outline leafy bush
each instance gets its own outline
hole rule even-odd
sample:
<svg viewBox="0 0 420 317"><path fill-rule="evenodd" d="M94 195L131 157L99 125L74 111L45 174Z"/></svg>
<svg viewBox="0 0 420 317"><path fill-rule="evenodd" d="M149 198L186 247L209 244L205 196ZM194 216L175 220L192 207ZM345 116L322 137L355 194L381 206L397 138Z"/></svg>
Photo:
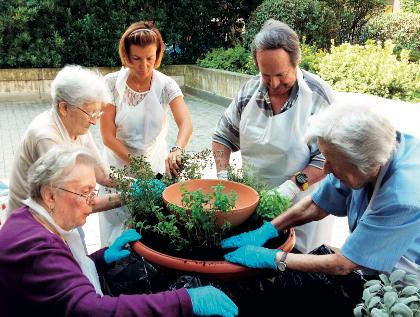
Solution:
<svg viewBox="0 0 420 317"><path fill-rule="evenodd" d="M308 43L316 45L318 47L328 47L331 39L335 38L338 32L338 22L332 9L328 5L323 2L315 0L265 0L251 15L249 22L247 25L246 43L249 45L264 23L266 21L271 18L287 23L293 29L297 32L301 38L304 34Z"/></svg>
<svg viewBox="0 0 420 317"><path fill-rule="evenodd" d="M387 0L320 0L326 3L329 7L333 9L339 24L339 31L337 41L338 45L347 42L353 43L358 42L362 28L370 18L376 16L384 11L388 2Z"/></svg>
<svg viewBox="0 0 420 317"><path fill-rule="evenodd" d="M372 39L379 40L383 42L390 39L396 44L395 49L398 53L403 49L407 49L413 52L413 57L416 51L420 51L420 14L408 13L385 13L369 20L363 31L362 37L366 39Z"/></svg>
<svg viewBox="0 0 420 317"><path fill-rule="evenodd" d="M358 317L369 316L386 317L388 316L392 317L403 316L420 317L420 284L417 275L409 275L405 272L401 270L396 270L388 276L381 274L379 280L371 280L365 283L363 295L363 303L358 304L354 309L354 316Z"/></svg>
<svg viewBox="0 0 420 317"><path fill-rule="evenodd" d="M287 210L291 205L291 201L289 198L281 196L278 192L274 191L274 192L264 190L259 193L260 197L259 203L256 211L257 215L261 217L264 221L270 221L278 216Z"/></svg>
<svg viewBox="0 0 420 317"><path fill-rule="evenodd" d="M379 43L375 43L372 41L367 41L366 45L353 45L346 43L339 46L333 46L330 53L326 54L321 60L319 66L319 75L333 86L337 91L366 93L387 98L398 99L415 102L420 101L420 63L410 63L408 60L408 51L402 50L399 61L396 55L393 55L394 45L391 41L386 41L383 46Z"/></svg>
<svg viewBox="0 0 420 317"><path fill-rule="evenodd" d="M310 72L314 73L318 73L319 69L319 65L322 58L326 55L326 51L323 49L319 49L319 50L314 46L302 43L301 48L301 55L302 55L300 64L298 65L302 68Z"/></svg>
<svg viewBox="0 0 420 317"><path fill-rule="evenodd" d="M401 7L404 12L408 12L420 14L420 2L417 0L401 0Z"/></svg>
<svg viewBox="0 0 420 317"><path fill-rule="evenodd" d="M254 65L254 62L250 53L246 51L243 47L237 45L237 47L228 49L220 48L214 49L205 55L203 59L197 60L197 65L202 67L209 68L213 68L226 70L236 72L252 74L256 74L255 73L250 64Z"/></svg>

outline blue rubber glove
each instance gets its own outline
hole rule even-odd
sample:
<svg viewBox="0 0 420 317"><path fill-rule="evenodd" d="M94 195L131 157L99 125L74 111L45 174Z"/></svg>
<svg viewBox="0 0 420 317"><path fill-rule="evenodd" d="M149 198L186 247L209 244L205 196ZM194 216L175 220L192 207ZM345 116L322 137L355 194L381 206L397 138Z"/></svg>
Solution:
<svg viewBox="0 0 420 317"><path fill-rule="evenodd" d="M277 266L275 260L276 254L281 250L274 249L270 249L251 245L247 245L227 254L224 256L227 261L245 266L252 268L258 268L273 269L277 270Z"/></svg>
<svg viewBox="0 0 420 317"><path fill-rule="evenodd" d="M278 236L279 235L277 230L271 222L265 222L261 227L255 230L247 232L225 239L221 241L221 248L234 248L241 247L247 245L261 246L265 244L269 240Z"/></svg>
<svg viewBox="0 0 420 317"><path fill-rule="evenodd" d="M116 261L128 256L130 254L129 250L125 249L125 245L130 242L136 241L141 239L141 235L134 229L130 229L123 232L114 242L104 253L104 258L105 262L109 264Z"/></svg>
<svg viewBox="0 0 420 317"><path fill-rule="evenodd" d="M142 190L141 186L137 185L139 184L143 185L145 181L146 186L153 192L153 193L161 195L164 190L165 190L166 186L164 183L157 179L144 180L138 179L137 181L133 182L132 187L134 190L137 196L140 197L142 196Z"/></svg>
<svg viewBox="0 0 420 317"><path fill-rule="evenodd" d="M215 315L227 317L232 317L238 315L238 307L234 303L225 293L218 289L212 286L206 286L202 287L194 288L187 289L192 302L192 306L194 315L209 316Z"/></svg>

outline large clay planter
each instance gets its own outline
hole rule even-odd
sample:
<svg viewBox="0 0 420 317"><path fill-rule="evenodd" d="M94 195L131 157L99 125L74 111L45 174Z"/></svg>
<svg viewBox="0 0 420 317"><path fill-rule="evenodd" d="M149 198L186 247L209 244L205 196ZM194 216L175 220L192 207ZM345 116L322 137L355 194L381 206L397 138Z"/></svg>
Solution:
<svg viewBox="0 0 420 317"><path fill-rule="evenodd" d="M165 204L171 203L176 205L182 207L181 198L182 200L181 186L185 186L188 191L196 191L201 188L204 194L210 194L215 190L210 187L220 184L224 186L223 193L230 193L232 189L238 196L234 209L228 213L218 213L216 223L221 226L225 220L229 221L232 227L238 226L249 218L253 213L258 205L259 197L258 193L252 188L243 184L226 180L208 179L195 179L173 184L167 187L162 194Z"/></svg>
<svg viewBox="0 0 420 317"><path fill-rule="evenodd" d="M151 263L170 270L175 270L199 274L211 278L226 280L232 280L254 274L256 270L234 264L224 261L207 261L193 260L171 256L161 253L150 248L141 242L138 241L132 244L132 249L138 254L142 256ZM278 248L288 252L292 250L296 241L294 229L290 229L288 239Z"/></svg>

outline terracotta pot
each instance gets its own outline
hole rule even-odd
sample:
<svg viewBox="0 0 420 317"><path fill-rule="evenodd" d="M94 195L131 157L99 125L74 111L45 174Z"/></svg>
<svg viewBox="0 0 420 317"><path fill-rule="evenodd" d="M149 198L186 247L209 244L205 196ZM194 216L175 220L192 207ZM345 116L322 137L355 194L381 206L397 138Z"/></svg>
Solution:
<svg viewBox="0 0 420 317"><path fill-rule="evenodd" d="M132 249L138 254L142 256L152 264L171 270L175 270L193 273L197 273L210 278L225 280L231 280L254 274L259 271L224 261L204 261L181 258L170 256L154 250L150 248L141 242L139 241L132 244ZM278 248L290 253L294 246L296 239L294 229L290 228L288 239Z"/></svg>
<svg viewBox="0 0 420 317"><path fill-rule="evenodd" d="M172 203L182 208L181 198L182 200L181 186L185 186L188 191L196 191L201 188L204 194L211 194L215 190L210 187L220 184L224 186L223 193L230 193L232 189L238 196L234 209L228 213L218 213L216 222L219 226L223 224L225 220L229 221L232 227L238 226L250 217L253 213L258 205L259 197L258 193L252 188L243 184L226 180L208 179L195 179L173 184L167 187L162 194L165 204Z"/></svg>

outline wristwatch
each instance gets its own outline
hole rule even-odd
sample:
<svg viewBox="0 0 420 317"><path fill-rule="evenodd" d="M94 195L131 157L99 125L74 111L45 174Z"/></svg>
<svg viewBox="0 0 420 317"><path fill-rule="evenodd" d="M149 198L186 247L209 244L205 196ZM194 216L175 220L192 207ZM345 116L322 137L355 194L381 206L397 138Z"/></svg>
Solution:
<svg viewBox="0 0 420 317"><path fill-rule="evenodd" d="M177 145L176 145L174 146L170 149L170 151L171 153L177 151L177 150L181 150L182 153L183 149L183 148Z"/></svg>
<svg viewBox="0 0 420 317"><path fill-rule="evenodd" d="M308 184L308 177L305 173L301 172L299 172L294 175L295 177L296 184L304 191L308 189L309 185Z"/></svg>
<svg viewBox="0 0 420 317"><path fill-rule="evenodd" d="M287 265L286 262L286 258L288 254L288 253L283 251L279 260L276 260L275 262L277 266L278 270L282 272L286 270Z"/></svg>

